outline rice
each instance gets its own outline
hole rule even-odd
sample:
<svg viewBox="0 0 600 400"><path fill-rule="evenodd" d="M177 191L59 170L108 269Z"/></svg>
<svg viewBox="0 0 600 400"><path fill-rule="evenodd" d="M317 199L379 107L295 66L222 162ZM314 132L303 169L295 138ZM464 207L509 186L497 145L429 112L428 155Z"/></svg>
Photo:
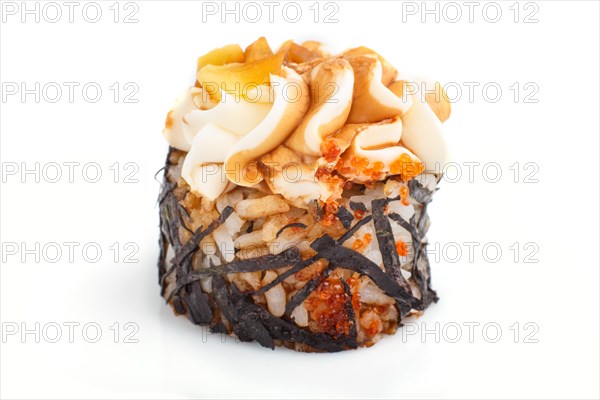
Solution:
<svg viewBox="0 0 600 400"><path fill-rule="evenodd" d="M253 220L287 212L290 208L288 204L280 195L269 195L258 198L249 198L240 201L236 204L235 209L239 216L249 220Z"/></svg>
<svg viewBox="0 0 600 400"><path fill-rule="evenodd" d="M192 317L199 305L189 301L206 301L206 320L211 329L231 333L243 339L256 340L265 345L280 344L302 351L337 351L362 345L371 346L386 334L396 332L402 317L418 313L438 298L429 286L429 266L424 253L425 232L418 229L419 222L425 222L424 205L411 196L404 202L397 199L404 183L398 181L377 183L367 187L356 187L341 201L337 213L343 207L350 217L348 230L338 218L326 225L318 209L301 209L287 202L282 196L265 193L263 189L249 188L235 189L210 202L194 196L178 174L176 166L167 165L164 191L175 185L179 188L162 195L161 210L162 241L170 244L161 260L163 294L176 311ZM373 208L380 199L386 200L384 213L389 219L392 241L406 243L409 254L400 256L399 278L385 270L389 255L383 252L373 218ZM329 260L316 243L328 237L341 242L337 245L368 260L372 266ZM184 245L208 229L193 250L192 261L187 274L186 261L167 272ZM416 197L422 197L429 192L430 184L412 188ZM187 278L192 271L198 274L199 290ZM401 295L402 283L395 283L395 279L402 279L410 292ZM423 182L429 182L438 178L429 174L423 177ZM190 291L201 290L194 298L185 294ZM225 298L232 304L227 316ZM176 231L180 234L175 241L170 233ZM247 328L258 323L264 328ZM406 221L406 227L395 221ZM171 156L178 163L180 158Z"/></svg>

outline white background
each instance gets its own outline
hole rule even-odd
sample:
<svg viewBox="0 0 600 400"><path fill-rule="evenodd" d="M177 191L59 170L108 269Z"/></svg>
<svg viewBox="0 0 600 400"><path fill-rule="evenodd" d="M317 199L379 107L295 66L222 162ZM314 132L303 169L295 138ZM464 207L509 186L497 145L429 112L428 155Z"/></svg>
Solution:
<svg viewBox="0 0 600 400"><path fill-rule="evenodd" d="M73 263L66 252L56 264L28 255L3 253L1 272L1 318L3 328L63 325L63 336L57 343L18 334L2 336L0 385L2 398L64 398L317 397L324 398L477 397L595 398L599 397L598 138L599 4L594 1L577 2L539 1L532 5L517 4L520 13L516 24L513 2L498 2L503 14L497 24L485 20L496 17L492 8L485 16L481 2L469 23L468 8L459 1L462 18L456 23L406 14L400 2L338 2L337 23L324 23L323 3L317 24L309 2L301 4L302 18L298 23L285 22L279 5L270 24L266 11L259 23L220 21L220 15L203 17L201 2L138 1L137 24L121 23L126 13L121 3L120 23L113 23L112 2L100 2L103 13L99 23L88 23L81 17L82 1L70 24L65 6L61 22L51 23L7 14L0 28L0 81L21 84L79 82L72 104L65 91L57 103L14 95L2 100L0 114L2 169L69 162L81 162L70 184L65 166L58 184L19 173L3 177L1 196L1 242L31 247L50 243L79 242ZM431 206L430 242L439 246L438 256L431 254L434 287L442 298L417 322L418 334L388 336L374 347L336 354L301 354L283 349L272 350L207 335L183 318L176 318L159 297L156 266L158 251L158 184L152 176L162 167L167 145L161 134L165 116L177 96L193 81L196 57L213 48L229 43L245 45L264 34L274 48L288 38L322 40L336 51L363 44L376 49L404 73L417 73L444 83L454 82L464 89L446 126L454 161L464 169L458 182L444 181ZM111 84L133 82L139 87L135 104L114 101ZM113 163L136 163L138 183L114 183ZM96 81L103 89L101 100L92 104L81 97L81 86ZM97 184L84 181L81 166L89 162L99 163L103 176ZM82 259L81 246L97 242L103 251L100 261L92 263ZM91 321L103 328L98 343L87 343L80 328ZM485 99L480 88L490 81L501 87L503 96L495 103ZM502 249L498 262L486 261L481 250L487 242ZM139 247L134 263L124 263L124 245L131 241ZM494 169L482 176L482 165L498 162L503 176L493 184ZM126 322L137 324L136 343L124 343ZM481 332L487 322L503 329L498 343L489 343L496 331ZM528 81L537 86L536 103L525 103ZM434 330L437 322L447 337L421 336L423 328ZM464 162L481 162L470 182ZM71 344L64 323L79 322ZM464 82L480 83L471 102ZM524 324L540 328L526 344ZM536 183L525 183L525 175L537 165ZM478 242L472 261L463 242ZM109 247L116 241L122 249L116 261ZM110 328L116 321L121 325L117 344ZM463 328L459 342L449 343L455 335L455 323ZM471 344L466 323L478 323ZM537 23L524 23L524 18L534 10ZM524 259L537 245L538 250L529 263ZM510 166L520 162L517 180ZM514 82L522 88L515 102ZM521 332L515 343L515 322ZM463 256L454 261L458 245ZM513 243L521 248L516 260ZM448 18L454 18L454 11L446 8Z"/></svg>

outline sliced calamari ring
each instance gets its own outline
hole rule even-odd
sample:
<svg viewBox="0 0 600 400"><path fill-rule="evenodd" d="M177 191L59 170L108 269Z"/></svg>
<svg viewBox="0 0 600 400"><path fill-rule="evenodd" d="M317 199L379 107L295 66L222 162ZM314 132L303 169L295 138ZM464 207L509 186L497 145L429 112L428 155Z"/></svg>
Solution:
<svg viewBox="0 0 600 400"><path fill-rule="evenodd" d="M425 100L435 114L442 123L446 121L450 116L451 112L451 103L447 94L439 82L427 82L419 81L418 84L426 86L420 90L425 90ZM406 86L414 84L401 80L392 83L388 88L399 97L402 98L407 94ZM433 90L429 89L433 86Z"/></svg>
<svg viewBox="0 0 600 400"><path fill-rule="evenodd" d="M306 63L317 59L321 57L320 53L312 50L302 45L299 45L291 40L288 40L281 45L279 52L283 52L285 54L284 59L287 62L298 64Z"/></svg>
<svg viewBox="0 0 600 400"><path fill-rule="evenodd" d="M355 72L354 95L351 110L347 122L350 123L369 123L381 121L385 119L401 115L408 111L411 105L411 99L407 97L398 97L382 83L382 64L376 56L370 55L354 56L347 58Z"/></svg>
<svg viewBox="0 0 600 400"><path fill-rule="evenodd" d="M248 63L252 62L273 56L273 53L265 37L260 37L259 39L252 43L246 48L244 52L245 62Z"/></svg>
<svg viewBox="0 0 600 400"><path fill-rule="evenodd" d="M302 48L303 47L314 53L320 57L329 57L331 56L331 52L323 43L316 41L306 41L301 44Z"/></svg>
<svg viewBox="0 0 600 400"><path fill-rule="evenodd" d="M174 108L167 114L163 134L170 145L175 148L184 151L190 151L190 143L184 133L184 124L183 119L184 115L191 111L194 106L191 88L186 90L182 95L177 98Z"/></svg>
<svg viewBox="0 0 600 400"><path fill-rule="evenodd" d="M223 171L223 163L226 157L227 149L231 148L238 140L237 136L213 124L208 123L196 134L191 144L191 148L185 158L182 169L182 177L188 184L192 192L200 196L205 197L212 201L218 197L227 187L228 181Z"/></svg>
<svg viewBox="0 0 600 400"><path fill-rule="evenodd" d="M248 102L242 99L237 99L232 95L225 92L221 92L221 100L217 105L210 109L206 110L193 110L183 116L184 123L188 125L191 137L187 139L191 142L194 135L208 123L214 124L239 136L243 136L259 125L271 109L271 104L258 102L254 103Z"/></svg>
<svg viewBox="0 0 600 400"><path fill-rule="evenodd" d="M231 44L220 48L215 49L198 58L197 63L197 69L198 71L207 65L213 65L218 66L233 63L243 63L245 59L244 57L244 53L239 45L235 44Z"/></svg>
<svg viewBox="0 0 600 400"><path fill-rule="evenodd" d="M344 177L363 182L378 180L388 175L400 175L405 181L424 171L420 159L408 149L400 145L400 141L403 136L403 124L400 116L377 123L368 125L360 124L354 126L357 131L348 150L342 155L339 171Z"/></svg>
<svg viewBox="0 0 600 400"><path fill-rule="evenodd" d="M402 142L416 154L425 165L426 171L440 171L449 160L449 154L446 142L443 133L442 123L427 102L423 102L418 95L403 96L412 98L412 107L402 117L403 125L402 138ZM401 90L397 88L402 84L394 83L391 87L397 94L402 95Z"/></svg>
<svg viewBox="0 0 600 400"><path fill-rule="evenodd" d="M342 59L331 59L320 64L311 71L311 87L312 103L306 116L287 141L287 146L302 154L314 156L321 156L322 151L321 146L324 138L341 128L344 124L351 110L354 80L354 73L349 63Z"/></svg>
<svg viewBox="0 0 600 400"><path fill-rule="evenodd" d="M207 65L200 69L197 74L197 79L201 86L210 92L218 88L232 94L240 96L249 88L268 83L270 74L279 75L281 71L284 54L279 53L272 56L248 63L234 63L220 66L212 65Z"/></svg>
<svg viewBox="0 0 600 400"><path fill-rule="evenodd" d="M249 164L259 157L274 149L283 142L286 138L298 125L309 107L310 99L308 88L302 77L285 66L282 71L285 77L271 75L270 79L274 92L274 102L269 112L259 125L239 140L229 152L225 164L227 177L234 183L241 186L252 186L261 181L263 176L248 172Z"/></svg>
<svg viewBox="0 0 600 400"><path fill-rule="evenodd" d="M359 47L350 49L343 53L343 57L348 58L356 56L362 56L367 55L376 56L380 62L382 66L382 77L381 81L385 86L389 86L393 82L394 82L398 74L396 69L388 62L383 57L373 50L369 48L364 46Z"/></svg>

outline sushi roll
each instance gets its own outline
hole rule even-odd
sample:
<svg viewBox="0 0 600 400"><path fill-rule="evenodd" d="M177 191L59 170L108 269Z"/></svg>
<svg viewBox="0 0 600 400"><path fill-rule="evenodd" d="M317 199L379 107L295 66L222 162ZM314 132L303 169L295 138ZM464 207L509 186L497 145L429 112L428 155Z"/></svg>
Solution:
<svg viewBox="0 0 600 400"><path fill-rule="evenodd" d="M195 324L267 347L284 346L302 352L335 352L374 344L386 334L394 334L405 317L421 315L438 298L431 286L430 267L426 251L426 234L430 224L426 211L441 178L440 171L448 157L441 125L450 115L450 103L440 84L430 85L425 96L420 96L426 83L399 78L397 70L378 53L363 46L332 55L320 42L286 42L275 52L262 37L244 49L232 44L212 51L198 59L196 84L185 90L167 116L163 133L169 144L159 202L160 218L159 279L161 294L177 315L184 315Z"/></svg>

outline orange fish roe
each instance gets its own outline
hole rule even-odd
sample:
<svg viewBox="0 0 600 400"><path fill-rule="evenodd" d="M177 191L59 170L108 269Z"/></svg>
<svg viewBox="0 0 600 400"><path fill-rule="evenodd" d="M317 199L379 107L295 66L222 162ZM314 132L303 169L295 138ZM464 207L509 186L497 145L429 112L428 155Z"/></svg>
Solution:
<svg viewBox="0 0 600 400"><path fill-rule="evenodd" d="M376 181L381 179L384 168L385 170L385 165L382 161L377 161L371 164L368 158L362 157L354 156L349 159L347 158L341 158L337 166L340 173L345 176L351 175L353 174L357 176L364 176L367 178L367 182L362 182L366 184L370 181Z"/></svg>
<svg viewBox="0 0 600 400"><path fill-rule="evenodd" d="M328 141L323 142L321 146L321 151L323 155L323 156L327 162L332 162L337 158L338 158L341 153L341 149L340 148L336 142L332 140L328 140Z"/></svg>
<svg viewBox="0 0 600 400"><path fill-rule="evenodd" d="M339 209L339 205L337 203L333 198L329 198L325 203L324 210L325 210L323 219L322 224L326 226L330 226L334 223L337 218L337 213Z"/></svg>
<svg viewBox="0 0 600 400"><path fill-rule="evenodd" d="M352 246L355 251L358 251L362 246L363 248L364 243L361 239L357 239L353 242Z"/></svg>
<svg viewBox="0 0 600 400"><path fill-rule="evenodd" d="M340 173L344 175L347 175L351 173L352 171L353 170L349 167L341 167L339 170Z"/></svg>
<svg viewBox="0 0 600 400"><path fill-rule="evenodd" d="M346 181L335 172L332 167L322 166L318 167L315 173L315 177L321 182L325 183L330 193L332 193L337 197L341 197L341 192Z"/></svg>
<svg viewBox="0 0 600 400"><path fill-rule="evenodd" d="M380 172L385 168L385 164L383 162L377 161L373 163L373 170L375 173L379 173Z"/></svg>
<svg viewBox="0 0 600 400"><path fill-rule="evenodd" d="M359 209L358 209L354 211L354 218L358 220L362 219L364 217L365 211L363 211Z"/></svg>
<svg viewBox="0 0 600 400"><path fill-rule="evenodd" d="M409 194L409 190L407 186L402 186L400 189L400 195L401 201L403 205L408 206L410 203L408 199Z"/></svg>
<svg viewBox="0 0 600 400"><path fill-rule="evenodd" d="M408 181L418 175L424 171L424 164L416 161L412 159L407 153L403 154L396 160L390 164L390 172L395 175L399 175L404 181Z"/></svg>
<svg viewBox="0 0 600 400"><path fill-rule="evenodd" d="M367 169L370 163L370 161L366 158L360 158L358 163L358 167L360 170L364 172L365 169Z"/></svg>
<svg viewBox="0 0 600 400"><path fill-rule="evenodd" d="M332 226L335 221L336 216L333 214L326 213L324 216L322 221L320 222L325 226Z"/></svg>
<svg viewBox="0 0 600 400"><path fill-rule="evenodd" d="M354 250L357 251L361 251L368 246L371 242L373 237L371 233L367 233L363 235L362 239L360 238L356 239L352 245Z"/></svg>
<svg viewBox="0 0 600 400"><path fill-rule="evenodd" d="M305 302L305 306L311 318L316 324L315 328L319 332L326 333L338 337L344 334L349 334L351 321L350 323L345 307L346 303L349 299L348 295L345 291L340 278L329 277L323 281L315 291L309 296Z"/></svg>
<svg viewBox="0 0 600 400"><path fill-rule="evenodd" d="M381 325L381 319L377 318L373 318L370 324L366 330L367 336L371 337L375 335L380 331Z"/></svg>
<svg viewBox="0 0 600 400"><path fill-rule="evenodd" d="M332 200L328 200L325 205L326 211L327 212L334 214L337 214L338 210L339 210L339 206L336 202Z"/></svg>
<svg viewBox="0 0 600 400"><path fill-rule="evenodd" d="M357 314L359 310L360 306L360 294L358 284L359 286L359 280L356 278L352 277L347 280L347 284L348 284L351 290L352 296L352 305L355 312Z"/></svg>
<svg viewBox="0 0 600 400"><path fill-rule="evenodd" d="M409 190L407 186L402 186L400 189L400 194L402 198L404 198L408 196L409 192Z"/></svg>
<svg viewBox="0 0 600 400"><path fill-rule="evenodd" d="M407 256L408 254L408 249L406 243L402 241L397 241L396 244L396 249L399 256Z"/></svg>
<svg viewBox="0 0 600 400"><path fill-rule="evenodd" d="M331 171L325 166L321 166L319 167L318 167L315 173L315 177L320 180L325 180L331 173Z"/></svg>
<svg viewBox="0 0 600 400"><path fill-rule="evenodd" d="M361 171L369 167L370 162L368 158L363 157L353 156L350 160L350 165L355 168Z"/></svg>

